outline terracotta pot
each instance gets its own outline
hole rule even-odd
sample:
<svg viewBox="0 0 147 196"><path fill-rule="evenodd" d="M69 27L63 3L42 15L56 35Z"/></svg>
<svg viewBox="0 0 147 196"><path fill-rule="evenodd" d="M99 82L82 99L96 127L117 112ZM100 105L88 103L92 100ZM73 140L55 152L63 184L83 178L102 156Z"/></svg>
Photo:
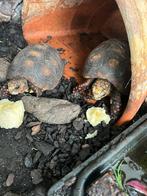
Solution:
<svg viewBox="0 0 147 196"><path fill-rule="evenodd" d="M128 102L125 110L122 116L117 123L119 125L131 120L135 115L138 111L145 100L147 96L147 1L145 0L137 1L139 0L116 0L117 3L121 12L125 25L127 32L130 47L131 55L131 67L132 75L130 79L131 81L131 88Z"/></svg>

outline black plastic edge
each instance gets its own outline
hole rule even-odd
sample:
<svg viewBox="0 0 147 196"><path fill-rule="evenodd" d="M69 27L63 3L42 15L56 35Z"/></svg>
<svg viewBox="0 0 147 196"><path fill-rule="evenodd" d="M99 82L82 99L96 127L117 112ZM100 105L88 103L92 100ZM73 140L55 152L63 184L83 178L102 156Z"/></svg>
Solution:
<svg viewBox="0 0 147 196"><path fill-rule="evenodd" d="M116 161L120 159L130 149L134 146L139 142L139 138L141 139L147 132L147 130L145 134L145 128L147 128L147 114L143 116L133 124L130 126L115 138L101 149L90 157L85 161L68 174L52 186L49 190L47 195L50 196L56 194L57 190L61 189L65 184L65 182L74 177L77 177L77 179L72 195L77 196L83 196L84 194L84 185L87 178L91 173L92 172L100 167L101 167L101 170L105 164L105 169L109 167L111 163L109 161L111 156L112 161L114 162L112 158L113 157L115 156L115 160ZM122 151L121 153L119 152Z"/></svg>

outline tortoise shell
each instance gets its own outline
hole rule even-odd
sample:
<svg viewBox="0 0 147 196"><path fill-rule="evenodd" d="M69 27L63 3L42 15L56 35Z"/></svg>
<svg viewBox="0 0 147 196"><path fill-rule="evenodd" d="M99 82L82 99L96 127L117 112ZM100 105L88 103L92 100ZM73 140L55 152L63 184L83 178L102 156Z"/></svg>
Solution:
<svg viewBox="0 0 147 196"><path fill-rule="evenodd" d="M64 65L56 49L55 49L51 47L47 44L39 44L35 45L30 45L20 51L14 59L8 71L7 79L22 78L24 78L30 82L36 87L40 88L42 91L47 90L51 90L55 88L59 82L63 74Z"/></svg>
<svg viewBox="0 0 147 196"><path fill-rule="evenodd" d="M97 78L106 79L116 87L121 93L125 93L125 89L130 79L130 74L131 70L130 65L130 56L128 44L126 42L122 42L116 39L111 39L103 42L91 52L85 64L83 75L86 78Z"/></svg>

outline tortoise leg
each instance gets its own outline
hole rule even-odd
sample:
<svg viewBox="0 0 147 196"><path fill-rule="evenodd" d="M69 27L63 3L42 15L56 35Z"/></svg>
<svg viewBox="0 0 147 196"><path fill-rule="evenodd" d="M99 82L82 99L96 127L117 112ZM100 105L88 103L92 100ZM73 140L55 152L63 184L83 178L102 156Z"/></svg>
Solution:
<svg viewBox="0 0 147 196"><path fill-rule="evenodd" d="M10 96L10 93L9 93L7 84L5 84L1 86L0 89L0 100L3 99L9 98L7 97Z"/></svg>
<svg viewBox="0 0 147 196"><path fill-rule="evenodd" d="M39 97L42 95L42 91L40 89L36 89L36 96Z"/></svg>
<svg viewBox="0 0 147 196"><path fill-rule="evenodd" d="M79 94L83 95L84 93L85 95L85 91L89 89L89 87L92 83L94 80L95 79L88 79L87 81L77 86L73 89L73 93L74 95Z"/></svg>
<svg viewBox="0 0 147 196"><path fill-rule="evenodd" d="M93 96L91 90L91 89L87 91L89 92L84 94L84 99L87 103L91 104L95 104L96 102L96 101Z"/></svg>
<svg viewBox="0 0 147 196"><path fill-rule="evenodd" d="M42 95L42 90L39 88L35 86L30 82L28 82L29 84L30 89L29 90L30 93L36 93L36 96L39 97Z"/></svg>
<svg viewBox="0 0 147 196"><path fill-rule="evenodd" d="M120 116L121 108L122 104L121 99L121 94L115 89L113 89L112 92L110 100L110 113L112 121L116 121Z"/></svg>

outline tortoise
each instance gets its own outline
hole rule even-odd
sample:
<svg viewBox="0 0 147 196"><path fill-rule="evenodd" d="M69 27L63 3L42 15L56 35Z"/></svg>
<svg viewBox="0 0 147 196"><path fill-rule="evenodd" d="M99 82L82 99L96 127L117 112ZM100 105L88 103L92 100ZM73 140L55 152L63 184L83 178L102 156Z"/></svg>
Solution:
<svg viewBox="0 0 147 196"><path fill-rule="evenodd" d="M128 92L129 85L128 84L131 76L130 59L130 55L128 43L126 41L122 41L115 39L110 39L103 42L91 52L86 61L85 64L83 72L83 77L88 79L86 82L74 88L73 93L75 94L80 93L87 101L87 99L100 100L106 96L110 96L110 109L111 119L115 120L118 116L120 112L121 108L121 94L127 94Z"/></svg>
<svg viewBox="0 0 147 196"><path fill-rule="evenodd" d="M17 54L9 68L7 76L8 82L8 90L10 94L15 95L21 93L28 92L35 92L38 96L42 94L43 91L47 90L51 90L55 88L58 84L63 74L64 64L57 51L57 50L51 47L47 44L37 44L33 45L30 45L26 47ZM31 89L31 91L28 90Z"/></svg>

